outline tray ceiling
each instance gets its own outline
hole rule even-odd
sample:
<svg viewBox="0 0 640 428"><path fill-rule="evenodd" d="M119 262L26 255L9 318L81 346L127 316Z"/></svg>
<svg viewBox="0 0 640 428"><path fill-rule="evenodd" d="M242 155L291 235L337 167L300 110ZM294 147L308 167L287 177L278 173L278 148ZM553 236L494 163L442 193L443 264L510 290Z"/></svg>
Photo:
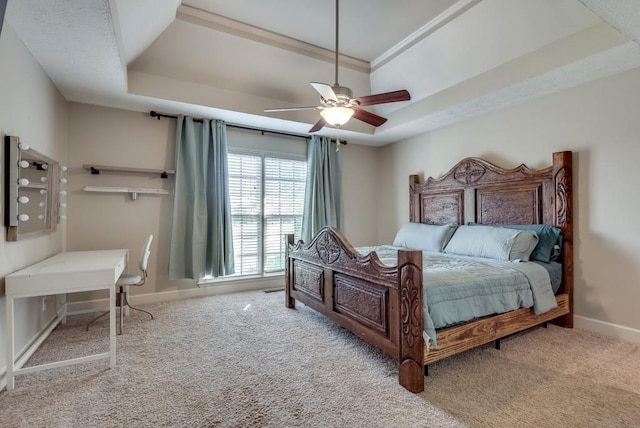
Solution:
<svg viewBox="0 0 640 428"><path fill-rule="evenodd" d="M334 1L288 0L230 2L219 0L77 0L24 0L8 3L5 24L15 31L67 100L143 111L156 110L217 118L240 124L305 134L319 116L315 111L264 114L263 108L318 104L318 96L308 83L315 80L333 85L334 25ZM494 110L640 66L640 2L631 0L424 0L342 0L340 14L340 83L351 88L356 96L407 88L413 100L366 109L390 118L380 129L353 120L340 130L341 136L359 144L382 145L467 119ZM325 127L322 133L335 136L335 130Z"/></svg>

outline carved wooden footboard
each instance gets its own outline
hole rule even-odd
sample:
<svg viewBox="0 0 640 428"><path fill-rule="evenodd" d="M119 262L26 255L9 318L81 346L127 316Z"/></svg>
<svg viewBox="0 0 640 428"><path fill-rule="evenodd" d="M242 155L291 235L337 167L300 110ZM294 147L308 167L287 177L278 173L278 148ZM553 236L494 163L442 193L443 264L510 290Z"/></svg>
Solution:
<svg viewBox="0 0 640 428"><path fill-rule="evenodd" d="M419 392L424 390L423 362L424 348L423 335L422 272L422 251L398 251L398 266L388 267L382 264L375 253L360 255L337 229L325 226L308 245L293 243L293 235L286 235L286 306L294 309L296 299L325 315L365 340L396 358L399 362L399 383L410 391Z"/></svg>
<svg viewBox="0 0 640 428"><path fill-rule="evenodd" d="M383 266L375 253L360 255L339 231L328 227L322 229L307 246L301 242L294 245L292 234L286 236L286 306L294 309L296 299L311 307L392 356L399 362L399 383L410 391L419 392L424 389L423 366L548 321L569 328L573 327L573 265L572 152L554 153L552 166L537 171L522 165L508 171L480 159L468 158L460 162L441 178L430 178L421 184L415 175L410 177L410 221L432 224L464 224L469 221L484 224L551 224L561 229L564 236L560 260L563 265L563 279L556 299L559 307L540 315L527 308L487 317L437 331L437 348L424 347L423 335L422 255L420 251L398 250L398 266Z"/></svg>

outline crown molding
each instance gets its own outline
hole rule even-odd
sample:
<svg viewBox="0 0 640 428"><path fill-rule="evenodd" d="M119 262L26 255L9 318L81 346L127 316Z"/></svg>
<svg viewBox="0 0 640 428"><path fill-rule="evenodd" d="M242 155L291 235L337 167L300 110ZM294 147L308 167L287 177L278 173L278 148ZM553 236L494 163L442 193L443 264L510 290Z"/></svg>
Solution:
<svg viewBox="0 0 640 428"><path fill-rule="evenodd" d="M371 62L371 72L381 67L436 31L474 6L478 4L482 0L460 0L442 13L408 36L389 50L379 56Z"/></svg>
<svg viewBox="0 0 640 428"><path fill-rule="evenodd" d="M335 60L335 51L330 50L254 26L216 14L181 4L176 11L176 19L205 27L286 50L334 64ZM366 61L340 54L339 59L339 65L366 74L370 74L371 70L370 64Z"/></svg>

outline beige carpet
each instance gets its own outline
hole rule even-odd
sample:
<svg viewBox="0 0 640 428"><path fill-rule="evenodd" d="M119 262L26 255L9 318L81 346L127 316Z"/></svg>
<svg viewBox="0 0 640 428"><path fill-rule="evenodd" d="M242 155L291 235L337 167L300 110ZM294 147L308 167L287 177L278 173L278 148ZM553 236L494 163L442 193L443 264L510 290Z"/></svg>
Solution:
<svg viewBox="0 0 640 428"><path fill-rule="evenodd" d="M104 361L18 376L15 390L0 392L0 427L11 427L394 427L458 427L464 424L398 385L396 364L392 360L304 306L292 311L284 307L284 293L251 292L146 306L157 318L152 321L141 314L126 322L124 335L118 337L118 368L108 370ZM91 352L103 352L108 346L107 320L99 322L86 333L83 326L92 316L71 316L67 325L58 327L32 359L32 363L79 356Z"/></svg>
<svg viewBox="0 0 640 428"><path fill-rule="evenodd" d="M425 399L472 425L479 427L640 427L640 346L577 329L571 330L549 325L549 329L536 328L502 340L501 351L490 346L470 351L435 364L430 369L426 391L420 395Z"/></svg>
<svg viewBox="0 0 640 428"><path fill-rule="evenodd" d="M552 327L535 329L503 340L501 352L486 346L432 365L424 394L412 394L397 385L396 362L301 304L295 311L284 308L284 293L251 292L147 306L157 316L154 322L137 314L126 322L124 335L118 337L118 368L107 370L104 361L69 367L17 377L17 390L0 393L0 425L10 427L117 427L125 426L262 427L459 427L640 427L640 347L583 331ZM87 334L83 327L89 316L71 317L68 325L58 327L30 362L37 363L106 350L108 340L107 321L98 322Z"/></svg>

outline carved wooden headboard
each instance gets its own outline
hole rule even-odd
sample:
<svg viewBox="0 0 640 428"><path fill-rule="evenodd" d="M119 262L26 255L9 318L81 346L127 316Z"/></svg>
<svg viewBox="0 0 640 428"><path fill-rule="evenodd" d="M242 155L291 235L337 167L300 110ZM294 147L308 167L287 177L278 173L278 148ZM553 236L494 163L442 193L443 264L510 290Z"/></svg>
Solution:
<svg viewBox="0 0 640 428"><path fill-rule="evenodd" d="M530 169L524 165L509 170L503 169L479 158L465 158L439 179L428 178L425 183L420 183L417 175L410 176L410 221L433 224L464 224L471 222L486 224L549 224L561 228L564 237L562 255L564 280L559 292L572 292L573 276L573 251L572 184L572 151L553 153L553 162L551 166L538 170Z"/></svg>

